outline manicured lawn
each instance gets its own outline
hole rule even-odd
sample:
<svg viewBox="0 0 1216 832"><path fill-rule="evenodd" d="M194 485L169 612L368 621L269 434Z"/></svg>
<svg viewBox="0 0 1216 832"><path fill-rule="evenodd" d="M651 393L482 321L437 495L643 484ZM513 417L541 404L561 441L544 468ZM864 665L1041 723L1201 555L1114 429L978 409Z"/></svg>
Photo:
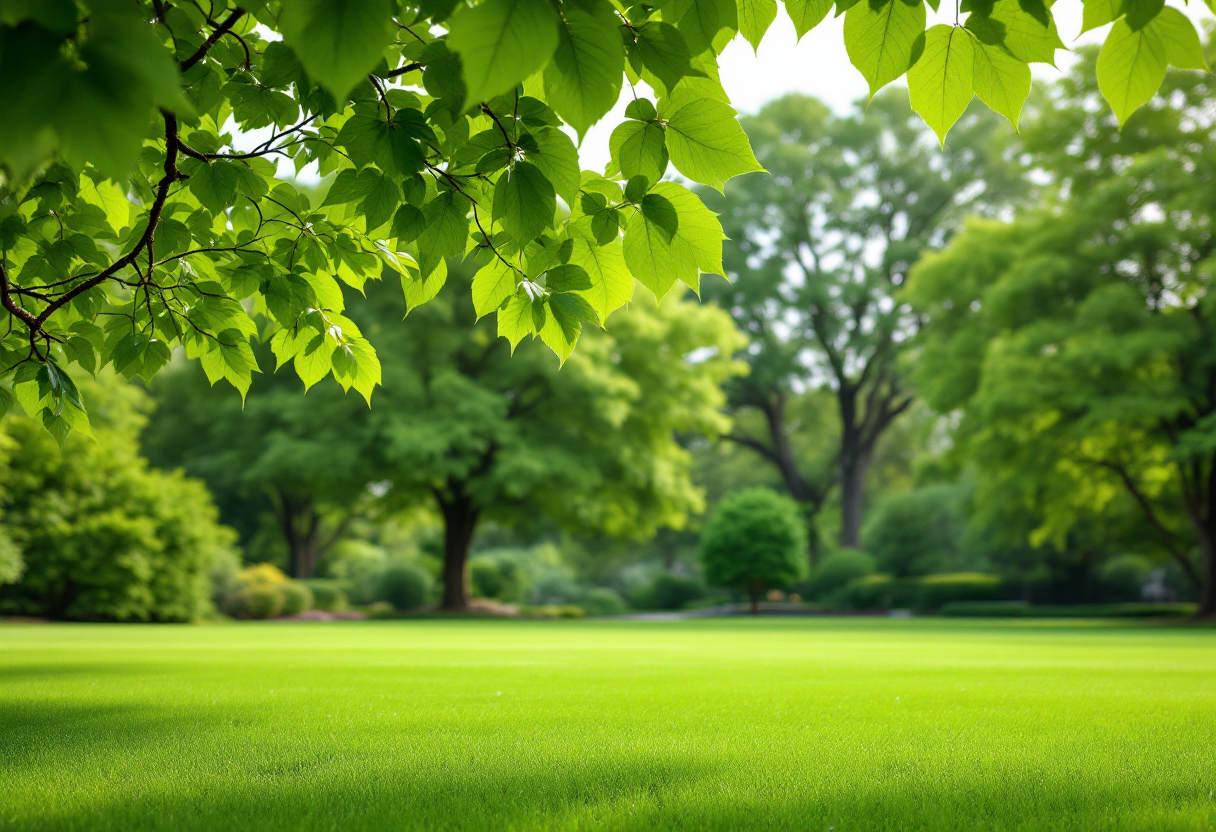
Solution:
<svg viewBox="0 0 1216 832"><path fill-rule="evenodd" d="M1216 630L1094 623L732 619L680 622L412 622L196 626L0 625L0 829L337 829L901 829L1216 829Z"/></svg>

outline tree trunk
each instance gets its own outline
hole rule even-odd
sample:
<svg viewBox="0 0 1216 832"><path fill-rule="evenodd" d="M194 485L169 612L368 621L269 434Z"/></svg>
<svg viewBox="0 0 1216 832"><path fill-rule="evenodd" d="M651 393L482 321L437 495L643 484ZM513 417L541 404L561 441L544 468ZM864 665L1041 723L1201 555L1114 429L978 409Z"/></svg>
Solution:
<svg viewBox="0 0 1216 832"><path fill-rule="evenodd" d="M462 612L468 609L469 593L467 571L469 550L475 530L479 512L472 499L460 492L451 497L438 497L445 524L443 578L443 593L440 609L453 612Z"/></svg>
<svg viewBox="0 0 1216 832"><path fill-rule="evenodd" d="M1208 529L1200 532L1200 554L1201 562L1200 567L1202 579L1197 617L1207 619L1216 618L1216 530Z"/></svg>
<svg viewBox="0 0 1216 832"><path fill-rule="evenodd" d="M863 517L865 476L869 461L865 452L858 448L850 448L846 445L842 450L840 466L842 526L841 535L841 545L850 548L860 548L861 543L860 537Z"/></svg>
<svg viewBox="0 0 1216 832"><path fill-rule="evenodd" d="M750 610L751 614L755 615L759 613L759 601L763 591L763 583L754 581L750 583L748 588L751 608Z"/></svg>

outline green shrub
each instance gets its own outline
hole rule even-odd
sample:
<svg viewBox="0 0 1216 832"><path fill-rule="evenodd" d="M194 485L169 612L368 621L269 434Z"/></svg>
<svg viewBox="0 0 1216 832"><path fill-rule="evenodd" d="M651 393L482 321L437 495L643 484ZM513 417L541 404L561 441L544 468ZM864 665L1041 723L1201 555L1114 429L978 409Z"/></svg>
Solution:
<svg viewBox="0 0 1216 832"><path fill-rule="evenodd" d="M705 588L700 582L693 579L664 572L658 575L646 592L647 606L658 610L681 610L685 605L702 597L706 594Z"/></svg>
<svg viewBox="0 0 1216 832"><path fill-rule="evenodd" d="M17 582L24 570L24 564L21 551L4 529L0 527L0 585Z"/></svg>
<svg viewBox="0 0 1216 832"><path fill-rule="evenodd" d="M130 621L194 621L211 611L209 568L219 555L230 550L236 535L217 522L217 512L203 485L180 474L150 470L137 450L143 397L137 387L103 377L102 381L79 379L82 392L90 399L96 441L74 433L61 451L43 425L10 413L0 425L0 492L4 529L15 551L25 553L25 569L18 583L0 586L0 612L60 619ZM8 573L14 572L10 550Z"/></svg>
<svg viewBox="0 0 1216 832"><path fill-rule="evenodd" d="M1027 615L1030 610L1030 604L1025 601L991 601L987 602L953 602L945 604L940 611L941 615L950 616L981 617L1021 617Z"/></svg>
<svg viewBox="0 0 1216 832"><path fill-rule="evenodd" d="M280 587L270 584L254 584L241 587L227 600L226 611L232 616L245 619L262 620L278 617L283 609L284 597Z"/></svg>
<svg viewBox="0 0 1216 832"><path fill-rule="evenodd" d="M346 594L336 582L326 580L313 579L304 582L312 592L313 596L312 608L320 611L333 612L345 610L348 605L348 599Z"/></svg>
<svg viewBox="0 0 1216 832"><path fill-rule="evenodd" d="M611 589L602 587L589 590L580 600L580 605L589 616L596 616L617 615L627 611L627 605L618 593Z"/></svg>
<svg viewBox="0 0 1216 832"><path fill-rule="evenodd" d="M386 601L377 601L367 605L364 611L369 618L389 618L394 616L397 612L393 605Z"/></svg>
<svg viewBox="0 0 1216 832"><path fill-rule="evenodd" d="M916 609L929 610L937 610L948 604L955 602L982 601L1000 601L1006 590L1000 577L979 573L945 573L925 576L917 582L920 588L916 605Z"/></svg>
<svg viewBox="0 0 1216 832"><path fill-rule="evenodd" d="M1103 599L1112 602L1140 601L1143 586L1147 582L1153 564L1145 558L1134 555L1121 555L1108 560L1100 569L1098 577Z"/></svg>
<svg viewBox="0 0 1216 832"><path fill-rule="evenodd" d="M806 597L817 599L825 599L842 589L853 581L875 572L876 566L875 559L868 554L858 550L845 548L833 553L824 558L813 568L806 586Z"/></svg>
<svg viewBox="0 0 1216 832"><path fill-rule="evenodd" d="M279 591L282 597L280 615L295 615L312 609L314 597L309 587L297 581L292 581L279 587Z"/></svg>
<svg viewBox="0 0 1216 832"><path fill-rule="evenodd" d="M585 614L584 609L580 606L568 604L552 605L528 606L521 606L518 611L521 618L562 619L583 618Z"/></svg>
<svg viewBox="0 0 1216 832"><path fill-rule="evenodd" d="M415 564L398 562L389 565L381 574L376 599L388 603L397 611L406 612L418 609L427 602L431 589L431 578L427 572Z"/></svg>
<svg viewBox="0 0 1216 832"><path fill-rule="evenodd" d="M739 589L749 593L754 611L765 588L791 583L805 573L806 561L806 530L794 501L767 488L754 488L728 494L722 501L704 529L701 539L700 552L706 578L713 585Z"/></svg>
<svg viewBox="0 0 1216 832"><path fill-rule="evenodd" d="M877 505L864 531L865 549L874 555L881 570L898 578L925 575L943 567L948 568L959 561L964 526L961 509L961 492L956 485L934 485L908 493L890 495Z"/></svg>
<svg viewBox="0 0 1216 832"><path fill-rule="evenodd" d="M527 588L526 575L520 565L513 559L502 557L477 557L471 561L469 570L471 587L474 596L508 602L518 601L525 596Z"/></svg>
<svg viewBox="0 0 1216 832"><path fill-rule="evenodd" d="M859 610L898 608L904 606L897 603L897 594L899 590L899 584L891 575L884 573L865 575L849 583L838 595L846 607Z"/></svg>

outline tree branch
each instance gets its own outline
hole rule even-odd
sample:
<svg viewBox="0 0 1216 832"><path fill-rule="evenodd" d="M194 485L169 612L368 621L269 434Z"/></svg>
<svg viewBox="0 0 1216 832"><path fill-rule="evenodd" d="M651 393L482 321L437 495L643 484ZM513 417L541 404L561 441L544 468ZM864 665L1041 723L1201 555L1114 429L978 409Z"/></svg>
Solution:
<svg viewBox="0 0 1216 832"><path fill-rule="evenodd" d="M238 6L227 18L218 24L211 34L193 55L181 62L180 67L181 72L186 72L205 57L209 51L219 40L228 31L247 13Z"/></svg>
<svg viewBox="0 0 1216 832"><path fill-rule="evenodd" d="M164 175L158 183L156 193L148 214L148 223L141 237L132 250L95 276L62 295L44 309L31 325L33 331L40 330L51 315L81 294L102 284L120 270L134 263L140 252L145 248L151 247L156 229L171 186L180 176L176 164L179 147L177 118L171 113L162 109L166 130L166 155L164 165Z"/></svg>

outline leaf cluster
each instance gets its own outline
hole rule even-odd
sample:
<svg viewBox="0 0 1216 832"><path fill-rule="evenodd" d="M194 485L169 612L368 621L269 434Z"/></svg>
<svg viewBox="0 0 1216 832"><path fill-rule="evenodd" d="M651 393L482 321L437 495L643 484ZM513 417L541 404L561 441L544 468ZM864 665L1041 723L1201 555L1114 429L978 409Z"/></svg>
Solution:
<svg viewBox="0 0 1216 832"><path fill-rule="evenodd" d="M662 180L671 165L684 178L720 189L729 178L760 168L718 78L717 56L737 33L756 46L777 15L777 0L208 0L44 0L0 5L0 182L0 300L5 320L0 346L0 411L18 403L62 440L72 429L88 433L88 416L71 373L111 366L124 375L152 378L178 349L245 394L258 367L251 342L270 343L278 367L290 362L306 387L330 376L370 401L382 367L358 325L345 314L339 289L392 275L411 310L433 298L446 280L449 258L464 258L478 269L472 292L478 314L493 314L505 339L539 338L565 361L586 325L597 326L632 297L635 278L661 297L679 282L698 289L701 274L722 274L720 221L685 185ZM967 0L965 26L925 28L926 10L921 0L839 0L850 58L876 90L907 72L913 105L942 136L974 94L1015 121L1029 82L1028 61L1050 61L1060 43L1043 0ZM1116 21L1098 68L1104 91L1121 119L1153 93L1165 65L1204 66L1194 29L1176 9L1102 1L1086 11L1088 25ZM627 82L632 92L625 120L611 133L612 162L603 173L582 171L568 128L579 136L611 110ZM786 0L800 35L823 20L833 6L823 0ZM324 194L307 193L289 180L306 169L325 180Z"/></svg>

